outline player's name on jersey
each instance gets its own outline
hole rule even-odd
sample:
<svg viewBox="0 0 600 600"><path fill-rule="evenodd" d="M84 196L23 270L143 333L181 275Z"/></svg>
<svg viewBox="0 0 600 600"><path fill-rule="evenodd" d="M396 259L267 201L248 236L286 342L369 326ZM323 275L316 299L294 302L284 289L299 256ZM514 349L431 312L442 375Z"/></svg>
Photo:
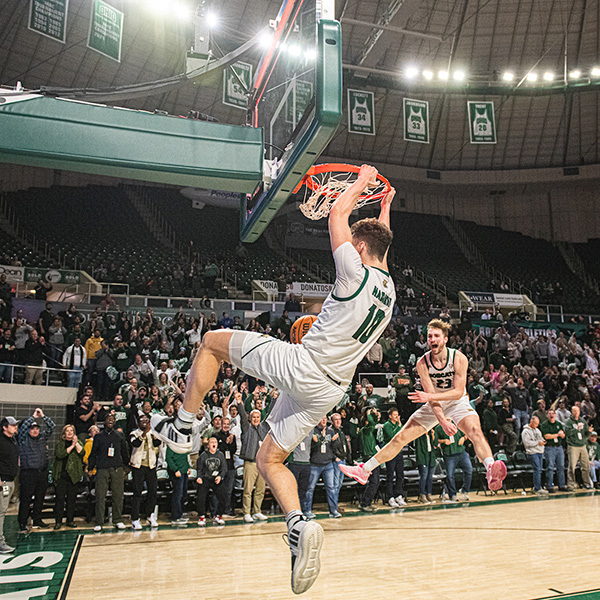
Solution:
<svg viewBox="0 0 600 600"><path fill-rule="evenodd" d="M392 303L391 297L386 294L382 291L381 291L375 286L372 291L372 295L379 300L384 304L389 307Z"/></svg>

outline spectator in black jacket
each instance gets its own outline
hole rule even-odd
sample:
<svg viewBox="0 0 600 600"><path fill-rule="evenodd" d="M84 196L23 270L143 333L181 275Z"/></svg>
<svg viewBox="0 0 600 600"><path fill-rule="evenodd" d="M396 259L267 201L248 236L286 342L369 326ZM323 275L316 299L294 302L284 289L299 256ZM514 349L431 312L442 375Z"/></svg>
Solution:
<svg viewBox="0 0 600 600"><path fill-rule="evenodd" d="M38 332L35 330L31 330L27 341L24 348L23 357L26 368L25 384L34 384L41 385L43 380L43 371L42 367L44 356L44 337L38 339Z"/></svg>
<svg viewBox="0 0 600 600"><path fill-rule="evenodd" d="M229 417L222 417L222 429L214 435L218 441L218 447L225 457L227 464L227 471L224 477L223 486L224 487L225 513L231 516L235 516L235 511L232 505L232 497L235 480L235 476L236 472L234 459L237 449L237 442L236 437L231 431L231 423Z"/></svg>
<svg viewBox="0 0 600 600"><path fill-rule="evenodd" d="M339 468L339 465L347 464L351 462L351 451L348 439L346 437L342 428L342 416L338 413L334 413L331 417L333 435L332 440L332 449L334 456L334 479L335 501L337 512L341 513L339 506L339 493L343 483L344 475Z"/></svg>
<svg viewBox="0 0 600 600"><path fill-rule="evenodd" d="M311 476L306 496L307 500L308 514L309 519L316 517L312 511L312 501L315 488L318 481L322 476L325 487L330 514L331 518L338 518L342 515L338 512L334 484L334 455L332 447L332 443L334 435L333 429L327 426L327 416L323 418L314 429L311 447L311 456L310 460L311 468Z"/></svg>
<svg viewBox="0 0 600 600"><path fill-rule="evenodd" d="M11 334L11 330L7 327L2 333L0 337L0 383L9 383L11 380L11 372L12 368L11 365L16 364L16 351L15 342Z"/></svg>
<svg viewBox="0 0 600 600"><path fill-rule="evenodd" d="M115 430L115 417L110 413L106 418L103 431L94 436L92 448L88 461L88 472L97 469L96 478L96 524L94 528L94 532L100 532L104 523L106 496L110 485L112 494L113 518L113 525L119 529L126 529L122 519L122 513L124 493L124 467L128 464L129 456L126 439L123 434Z"/></svg>
<svg viewBox="0 0 600 600"><path fill-rule="evenodd" d="M18 421L11 416L6 416L0 422L0 554L8 554L14 552L14 547L9 546L6 542L3 531L4 521L10 503L10 499L14 489L14 481L18 473L19 451L16 435L18 430Z"/></svg>
<svg viewBox="0 0 600 600"><path fill-rule="evenodd" d="M218 448L218 439L212 436L208 441L208 448L198 456L196 468L197 472L197 477L196 481L198 485L197 498L197 509L199 517L198 526L206 526L206 499L210 488L216 496L218 502L217 511L213 518L216 525L224 525L223 515L225 504L223 480L227 472L227 462L225 456Z"/></svg>
<svg viewBox="0 0 600 600"><path fill-rule="evenodd" d="M20 501L18 518L20 532L26 533L28 520L31 513L34 528L47 528L48 526L42 519L43 504L48 483L48 450L47 443L55 428L55 424L50 418L45 416L41 408L36 408L32 416L21 423L18 434L20 465L20 474L19 478L20 486ZM45 426L44 431L40 433L40 425L35 419L44 421ZM33 501L33 510L30 509Z"/></svg>
<svg viewBox="0 0 600 600"><path fill-rule="evenodd" d="M110 395L110 379L106 370L113 365L113 352L110 348L107 340L106 339L102 341L101 349L97 351L95 356L96 362L96 367L98 378L98 396L100 401L108 400Z"/></svg>

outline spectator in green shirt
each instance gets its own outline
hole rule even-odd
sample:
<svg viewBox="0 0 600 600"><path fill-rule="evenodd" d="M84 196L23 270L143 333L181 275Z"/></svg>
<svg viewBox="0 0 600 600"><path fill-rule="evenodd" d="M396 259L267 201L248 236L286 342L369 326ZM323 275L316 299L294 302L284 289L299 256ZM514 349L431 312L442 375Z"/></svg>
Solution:
<svg viewBox="0 0 600 600"><path fill-rule="evenodd" d="M460 493L460 500L464 501L468 501L472 476L472 466L470 458L466 450L465 443L469 440L459 428L456 434L450 436L445 433L440 425L436 425L435 431L446 466L447 476L447 483L449 500L454 503L457 499L457 493L455 481L455 472L457 467L461 468L463 475L463 481Z"/></svg>
<svg viewBox="0 0 600 600"><path fill-rule="evenodd" d="M557 420L555 410L551 409L547 413L547 420L540 425L540 430L546 442L544 450L544 456L546 463L546 487L549 493L554 493L554 471L557 471L559 490L566 491L565 482L565 473L564 450L562 445L562 441L565 437L564 426L561 422Z"/></svg>
<svg viewBox="0 0 600 600"><path fill-rule="evenodd" d="M434 502L432 495L433 476L436 463L436 455L435 450L438 445L437 437L435 433L435 429L432 429L415 440L416 460L420 476L419 487L419 497L418 502L421 504L429 504Z"/></svg>
<svg viewBox="0 0 600 600"><path fill-rule="evenodd" d="M578 463L580 463L583 486L587 488L591 488L591 483L589 465L589 458L587 453L586 442L589 431L588 425L580 416L580 406L574 405L571 410L571 416L565 425L565 431L567 443L568 459L568 489L573 490L576 484L575 471Z"/></svg>
<svg viewBox="0 0 600 600"><path fill-rule="evenodd" d="M378 452L376 437L376 428L379 423L380 415L379 411L375 407L367 408L366 417L366 422L359 432L359 438L363 459L365 462L372 457ZM372 471L362 496L360 503L360 510L367 512L374 512L375 510L372 504L377 492L380 481L380 466Z"/></svg>
<svg viewBox="0 0 600 600"><path fill-rule="evenodd" d="M388 502L392 508L400 508L406 506L407 504L404 498L404 456L402 451L390 461L386 462L386 487ZM388 411L388 420L383 426L382 432L383 436L383 443L386 444L400 431L401 427L400 419L398 409L394 407Z"/></svg>

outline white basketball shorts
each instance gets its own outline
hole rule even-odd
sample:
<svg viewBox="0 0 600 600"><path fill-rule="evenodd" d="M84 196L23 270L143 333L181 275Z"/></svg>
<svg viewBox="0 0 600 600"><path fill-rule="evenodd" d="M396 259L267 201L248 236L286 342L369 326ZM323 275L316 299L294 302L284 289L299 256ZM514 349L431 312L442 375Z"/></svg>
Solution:
<svg viewBox="0 0 600 600"><path fill-rule="evenodd" d="M229 349L231 363L245 373L279 388L280 394L267 420L274 440L283 450L291 452L332 408L341 401L345 393L345 388L336 384L321 372L305 347L301 344L292 344L264 335L253 332L237 331L231 337Z"/></svg>
<svg viewBox="0 0 600 600"><path fill-rule="evenodd" d="M457 425L467 416L472 415L477 415L477 413L472 407L466 395L457 400L449 402L439 402L442 408L446 417ZM425 404L414 413L411 417L415 421L429 431L431 429L439 423L429 404Z"/></svg>

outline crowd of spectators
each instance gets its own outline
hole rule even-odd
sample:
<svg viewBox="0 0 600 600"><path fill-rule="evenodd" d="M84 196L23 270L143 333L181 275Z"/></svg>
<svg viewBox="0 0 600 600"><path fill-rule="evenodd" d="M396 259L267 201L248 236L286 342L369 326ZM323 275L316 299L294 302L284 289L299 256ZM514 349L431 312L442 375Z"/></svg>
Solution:
<svg viewBox="0 0 600 600"><path fill-rule="evenodd" d="M236 483L240 491L243 519L249 523L269 518L262 512L266 487L256 468L256 453L268 431L266 419L279 393L224 364L213 389L207 396L194 424L194 450L190 456L174 454L151 435L150 420L153 414L174 416L186 394L186 376L205 332L220 328L247 329L287 339L293 322L286 309L273 323L196 311L184 307L166 324L150 309L133 315L122 311L111 296L106 296L99 307L85 320L74 304L57 313L49 301L35 323L28 323L19 312L0 326L0 381L7 381L7 372L16 364L26 369L25 384L39 383L44 366L64 367L66 384L78 390L73 415L64 426L51 458L45 449L55 425L40 409L20 424L16 433L21 458L19 526L45 527L41 514L48 478L44 475L51 467L55 489L55 528L74 525L76 496L85 486L94 504L86 513L98 532L104 527L107 491L111 490L113 524L123 529L124 478L130 477L133 493L131 520L133 529L156 525L158 473L164 471L170 482L171 521L175 527L187 523L190 506L189 490L195 490L199 527L210 514L217 525L236 512ZM600 374L598 368L600 329L596 323L579 337L558 330L534 335L511 319L492 329L476 329L467 313L452 328L447 347L460 350L469 358L467 393L482 422L482 428L494 452L510 457L521 451L531 463L535 493L554 492L554 480L561 489L598 486L600 447L596 442L600 407ZM340 463L368 459L399 430L415 409L407 394L420 385L414 365L427 348L422 326L410 324L397 309L393 321L356 370L363 375L329 417L324 418L290 456L288 465L298 480L303 513L313 517L313 497L319 479L323 480L330 517L340 518L339 494L344 480L338 467ZM471 475L470 444L462 433L449 437L438 427L382 468L376 468L358 501L363 512L374 511L373 502L381 496L394 508L406 506L404 463L409 454L419 472L419 503L432 503L432 483L441 458L447 475L444 488L449 500L468 499ZM371 381L385 373L390 383L387 394L378 395ZM427 306L428 313L450 321L448 310ZM8 439L12 423L4 418L1 434ZM457 466L462 470L462 487L457 486L454 477ZM298 299L286 297L286 306L294 311ZM10 479L10 473L0 471L2 481ZM378 487L384 470L385 486ZM541 483L545 463L545 487Z"/></svg>

